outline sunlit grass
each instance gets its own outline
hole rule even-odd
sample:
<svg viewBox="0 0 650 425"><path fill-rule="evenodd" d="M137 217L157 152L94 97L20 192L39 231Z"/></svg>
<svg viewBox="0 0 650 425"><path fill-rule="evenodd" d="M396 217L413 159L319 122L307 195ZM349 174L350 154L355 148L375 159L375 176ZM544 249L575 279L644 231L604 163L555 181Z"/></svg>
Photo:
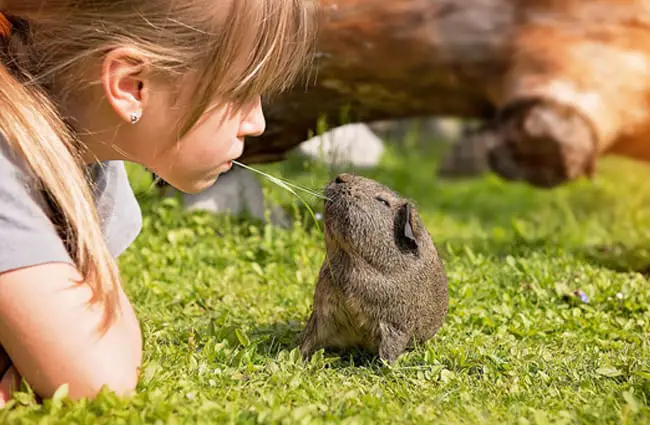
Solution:
<svg viewBox="0 0 650 425"><path fill-rule="evenodd" d="M267 180L261 180L268 197L286 208L296 221L288 231L256 222L195 212L183 213L176 199L160 199L149 187L148 175L133 168L133 184L139 192L145 216L143 233L120 261L129 294L143 326L145 359L137 397L125 401L106 394L91 402L70 403L61 398L38 407L27 393L18 394L13 405L0 414L0 422L121 423L414 423L648 423L650 388L650 323L648 282L643 273L650 267L650 167L616 159L606 159L594 181L581 181L548 192L521 184L506 183L491 175L470 181L444 182L436 179L437 152L392 145L378 169L354 171L375 178L414 200L444 258L450 285L450 309L447 322L436 338L417 350L404 355L392 369L374 361L363 365L322 352L305 365L296 351L297 337L309 313L317 272L324 258L323 236L304 205L286 190ZM272 175L317 191L338 172L293 155L287 162L258 167ZM323 211L320 199L307 197L314 212Z"/></svg>

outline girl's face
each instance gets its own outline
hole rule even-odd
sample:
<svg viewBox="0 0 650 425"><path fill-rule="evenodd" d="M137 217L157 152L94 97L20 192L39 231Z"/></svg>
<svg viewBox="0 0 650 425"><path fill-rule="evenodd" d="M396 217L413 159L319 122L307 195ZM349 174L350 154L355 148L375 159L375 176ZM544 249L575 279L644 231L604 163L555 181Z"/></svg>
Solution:
<svg viewBox="0 0 650 425"><path fill-rule="evenodd" d="M230 103L216 99L189 131L179 140L178 133L186 114L192 106L192 81L188 77L180 85L180 90L176 90L168 82L140 77L127 73L114 72L103 79L100 96L107 100L98 103L98 108L79 107L75 114L83 125L83 139L90 151L85 154L87 162L95 160L128 160L142 165L182 192L195 193L203 190L214 184L219 175L227 171L232 165L231 161L240 157L244 148L244 137L261 135L266 127L259 95L245 105L236 107ZM130 114L135 111L141 113L141 119L135 124L129 124Z"/></svg>
<svg viewBox="0 0 650 425"><path fill-rule="evenodd" d="M238 108L227 102L214 102L187 134L178 140L177 132L181 125L182 114L188 111L192 105L189 90L178 99L170 99L161 88L155 98L150 99L140 121L131 127L135 136L133 142L138 161L170 184L183 192L195 193L213 185L219 175L229 170L233 161L243 154L245 136L256 136L262 134L265 128L265 121L259 95L246 105Z"/></svg>

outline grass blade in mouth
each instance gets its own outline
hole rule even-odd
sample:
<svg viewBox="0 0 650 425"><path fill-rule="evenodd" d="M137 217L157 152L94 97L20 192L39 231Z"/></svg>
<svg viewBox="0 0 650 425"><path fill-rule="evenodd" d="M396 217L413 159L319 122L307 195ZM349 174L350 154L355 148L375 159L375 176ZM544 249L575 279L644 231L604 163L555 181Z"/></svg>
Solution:
<svg viewBox="0 0 650 425"><path fill-rule="evenodd" d="M294 188L297 189L302 190L310 194L318 197L322 199L329 199L322 195L284 180L241 163L237 161L233 160L232 162L237 165L241 167L257 173L263 176L272 182L288 191L301 201L308 210L313 219L316 226L319 232L321 231L318 221L313 211L313 210L305 200L297 194Z"/></svg>
<svg viewBox="0 0 650 425"><path fill-rule="evenodd" d="M234 160L232 162L237 165L241 167L257 173L263 176L273 182L281 186L285 185L303 191L321 199L326 200L330 200L326 196L301 186L300 186L281 178L273 176L249 166Z"/></svg>

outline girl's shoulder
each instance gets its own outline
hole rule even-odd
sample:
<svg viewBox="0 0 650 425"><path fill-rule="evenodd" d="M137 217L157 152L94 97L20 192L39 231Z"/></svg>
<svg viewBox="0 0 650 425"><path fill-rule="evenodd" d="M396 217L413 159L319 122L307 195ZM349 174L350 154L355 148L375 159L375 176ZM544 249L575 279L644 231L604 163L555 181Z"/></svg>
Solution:
<svg viewBox="0 0 650 425"><path fill-rule="evenodd" d="M50 262L64 262L73 263L50 218L51 212L49 205L39 188L31 178L23 161L0 136L0 242L0 273L17 268ZM141 210L130 185L123 161L108 161L92 165L95 184L95 199L102 227L109 249L117 257L132 243L139 233L142 225Z"/></svg>
<svg viewBox="0 0 650 425"><path fill-rule="evenodd" d="M130 183L126 169L123 161L106 161L93 165L93 171L95 186L95 196L97 208L103 230L110 250L116 256L122 253L133 241L140 232L142 225L142 213Z"/></svg>

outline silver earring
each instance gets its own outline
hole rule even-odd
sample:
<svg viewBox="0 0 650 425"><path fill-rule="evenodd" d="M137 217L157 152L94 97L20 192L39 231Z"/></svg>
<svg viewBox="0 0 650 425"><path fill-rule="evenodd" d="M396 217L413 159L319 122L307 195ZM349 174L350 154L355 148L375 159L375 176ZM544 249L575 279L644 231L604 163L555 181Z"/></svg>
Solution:
<svg viewBox="0 0 650 425"><path fill-rule="evenodd" d="M140 120L141 116L141 115L140 111L136 112L132 112L130 116L131 124L135 124Z"/></svg>

